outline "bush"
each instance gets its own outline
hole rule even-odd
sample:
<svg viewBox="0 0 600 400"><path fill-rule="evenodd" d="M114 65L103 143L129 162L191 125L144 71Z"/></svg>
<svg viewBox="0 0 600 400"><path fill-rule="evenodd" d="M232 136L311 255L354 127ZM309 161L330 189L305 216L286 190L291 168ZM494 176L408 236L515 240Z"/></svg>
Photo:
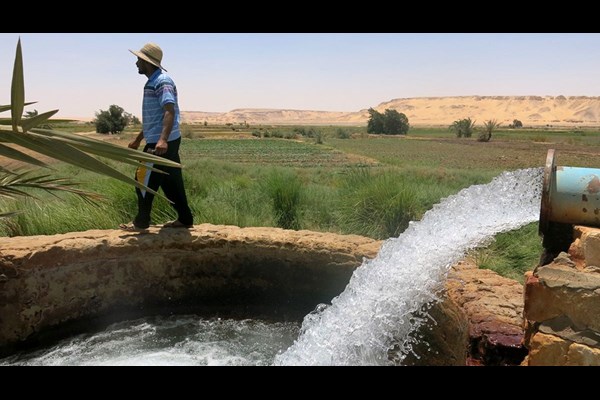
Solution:
<svg viewBox="0 0 600 400"><path fill-rule="evenodd" d="M94 123L96 128L96 133L109 134L107 133L116 134L122 132L132 119L133 117L130 113L125 112L123 108L117 105L111 105L108 110L101 110L95 113Z"/></svg>
<svg viewBox="0 0 600 400"><path fill-rule="evenodd" d="M269 197L272 201L272 205L275 216L275 220L278 227L286 229L300 229L299 216L299 209L301 202L303 185L299 178L295 173L276 169L269 175L264 184L264 187Z"/></svg>
<svg viewBox="0 0 600 400"><path fill-rule="evenodd" d="M520 120L514 119L512 125L511 123L508 127L511 129L515 129L522 128L523 126L522 122Z"/></svg>
<svg viewBox="0 0 600 400"><path fill-rule="evenodd" d="M297 127L293 129L294 132L301 136L307 136L307 133L304 127Z"/></svg>
<svg viewBox="0 0 600 400"><path fill-rule="evenodd" d="M380 113L372 108L369 108L368 113L369 111L369 119L367 123L367 132L377 134L383 133L384 129L384 116Z"/></svg>
<svg viewBox="0 0 600 400"><path fill-rule="evenodd" d="M491 138L494 130L496 130L500 125L501 124L496 121L498 120L490 120L484 122L484 126L483 131L480 132L478 137L478 141L484 142L488 142Z"/></svg>
<svg viewBox="0 0 600 400"><path fill-rule="evenodd" d="M278 129L274 129L271 133L271 135L269 136L276 138L282 138L284 137L283 133L279 130Z"/></svg>
<svg viewBox="0 0 600 400"><path fill-rule="evenodd" d="M350 232L378 239L385 239L398 236L407 228L410 221L415 219L419 212L419 197L414 187L401 179L397 175L387 172L374 175L367 168L356 168L350 170L347 174L341 194L340 217L340 225Z"/></svg>
<svg viewBox="0 0 600 400"><path fill-rule="evenodd" d="M342 139L349 139L351 136L350 132L347 130L342 128L338 128L336 131L336 137Z"/></svg>
<svg viewBox="0 0 600 400"><path fill-rule="evenodd" d="M295 133L291 131L286 131L283 135L284 138L287 139L296 139L297 137L296 133Z"/></svg>
<svg viewBox="0 0 600 400"><path fill-rule="evenodd" d="M324 135L321 130L316 130L314 134L315 142L317 144L323 144Z"/></svg>
<svg viewBox="0 0 600 400"><path fill-rule="evenodd" d="M395 135L400 134L407 134L410 126L406 115L393 109L386 109L383 115L371 107L368 111L370 115L367 125L367 133Z"/></svg>
<svg viewBox="0 0 600 400"><path fill-rule="evenodd" d="M311 127L306 131L306 136L309 138L315 138L317 133L317 130L315 128Z"/></svg>
<svg viewBox="0 0 600 400"><path fill-rule="evenodd" d="M457 138L466 137L471 137L473 132L474 128L475 121L472 121L470 117L465 119L457 120L453 122L453 124L449 126L449 129L455 132Z"/></svg>

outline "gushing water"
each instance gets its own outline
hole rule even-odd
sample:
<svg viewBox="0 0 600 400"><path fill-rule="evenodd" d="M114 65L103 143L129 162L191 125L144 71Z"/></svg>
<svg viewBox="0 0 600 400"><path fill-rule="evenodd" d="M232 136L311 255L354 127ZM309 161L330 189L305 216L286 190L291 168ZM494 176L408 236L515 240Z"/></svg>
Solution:
<svg viewBox="0 0 600 400"><path fill-rule="evenodd" d="M255 320L201 319L195 315L167 317L151 317L117 323L98 333L80 335L62 341L53 347L25 354L20 354L0 360L0 365L251 365L270 365L275 354L291 344L298 333L298 323L272 323Z"/></svg>
<svg viewBox="0 0 600 400"><path fill-rule="evenodd" d="M534 168L502 173L488 184L472 186L446 198L426 213L420 221L414 222L397 238L389 239L383 243L379 253L374 259L365 261L354 273L344 292L332 300L331 306L321 305L304 319L299 337L290 348L275 357L274 365L385 365L393 362L388 355L393 346L399 364L409 354L416 339L414 335L420 326L429 321L427 310L440 296L449 268L463 258L467 251L478 246L499 232L513 230L538 219L542 181L542 168Z"/></svg>

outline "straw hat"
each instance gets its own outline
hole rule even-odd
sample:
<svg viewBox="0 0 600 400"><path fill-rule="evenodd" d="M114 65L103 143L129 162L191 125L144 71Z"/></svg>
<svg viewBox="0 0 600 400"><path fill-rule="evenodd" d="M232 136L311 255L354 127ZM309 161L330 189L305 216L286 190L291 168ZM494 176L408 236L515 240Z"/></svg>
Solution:
<svg viewBox="0 0 600 400"><path fill-rule="evenodd" d="M162 49L155 43L150 42L146 44L138 51L128 50L133 54L140 58L165 71L167 71L161 64L162 59L163 55Z"/></svg>

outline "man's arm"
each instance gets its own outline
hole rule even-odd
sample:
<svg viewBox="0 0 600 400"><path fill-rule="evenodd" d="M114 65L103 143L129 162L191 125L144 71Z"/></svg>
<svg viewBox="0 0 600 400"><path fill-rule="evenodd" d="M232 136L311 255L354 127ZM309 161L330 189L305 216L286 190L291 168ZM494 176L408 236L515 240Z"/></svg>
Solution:
<svg viewBox="0 0 600 400"><path fill-rule="evenodd" d="M155 147L155 154L161 155L167 152L168 146L167 142L172 130L174 124L175 114L175 109L173 103L167 103L163 108L164 112L163 123L161 134L159 139Z"/></svg>
<svg viewBox="0 0 600 400"><path fill-rule="evenodd" d="M132 140L128 145L128 147L134 149L138 149L143 138L143 130L139 132L135 139Z"/></svg>

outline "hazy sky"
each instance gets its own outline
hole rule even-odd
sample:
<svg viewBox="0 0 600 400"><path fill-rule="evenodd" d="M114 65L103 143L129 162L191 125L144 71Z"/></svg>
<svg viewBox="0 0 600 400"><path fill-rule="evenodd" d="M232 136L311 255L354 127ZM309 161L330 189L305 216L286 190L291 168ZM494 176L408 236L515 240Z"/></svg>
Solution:
<svg viewBox="0 0 600 400"><path fill-rule="evenodd" d="M600 96L600 34L595 33L332 33L9 33L0 33L0 104L10 103L10 83L17 39L21 36L25 71L26 100L40 102L26 109L42 111L59 108L59 117L94 117L94 112L116 103L140 117L142 89L147 77L137 74L136 58L128 49L138 50L148 41L157 42L164 51L163 65L176 82L180 98L180 109L188 111L226 112L236 108L279 108L336 111L357 111L395 98L437 96L482 95L572 95Z"/></svg>

